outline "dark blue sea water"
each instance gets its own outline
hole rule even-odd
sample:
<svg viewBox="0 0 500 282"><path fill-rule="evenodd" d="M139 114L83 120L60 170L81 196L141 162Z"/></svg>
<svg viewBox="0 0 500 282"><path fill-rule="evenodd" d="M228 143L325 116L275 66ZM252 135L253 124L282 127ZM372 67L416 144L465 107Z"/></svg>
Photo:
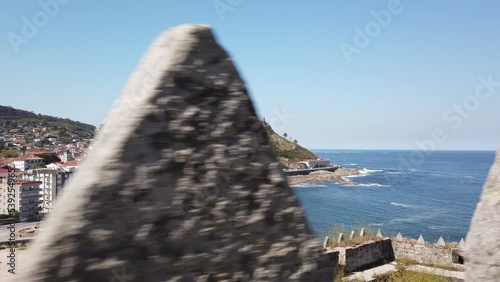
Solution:
<svg viewBox="0 0 500 282"><path fill-rule="evenodd" d="M396 234L399 230L405 237L416 238L422 233L427 242L436 242L441 235L447 241L457 241L466 237L473 214L489 170L494 160L495 151L434 151L427 154L408 151L377 151L315 150L318 155L346 168L358 168L363 170L362 176L349 179L360 184L355 186L341 185L329 182L306 184L292 186L299 200L303 206L310 225L316 234L320 237L326 236L332 227L344 225L347 229L369 224L376 231L379 227L385 235Z"/></svg>

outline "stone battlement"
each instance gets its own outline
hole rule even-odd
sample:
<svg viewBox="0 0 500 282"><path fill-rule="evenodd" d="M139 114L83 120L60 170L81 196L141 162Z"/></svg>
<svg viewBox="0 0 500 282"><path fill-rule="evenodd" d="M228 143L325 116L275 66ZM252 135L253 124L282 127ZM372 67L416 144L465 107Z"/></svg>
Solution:
<svg viewBox="0 0 500 282"><path fill-rule="evenodd" d="M375 236L366 236L365 232L365 228L361 228L359 233L352 231L347 240L341 232L335 241L339 245L346 245L342 247L331 248L331 239L327 236L322 244L327 254L338 253L338 261L336 265L340 265L346 273L362 270L388 263L398 259L408 259L421 264L448 266L462 268L461 264L464 262L462 254L465 246L465 241L446 243L442 237L435 243L430 243L426 241L422 235L417 239L404 238L400 232L394 237L390 238L383 235L380 228ZM366 241L360 240L364 237ZM348 243L352 241L352 245Z"/></svg>

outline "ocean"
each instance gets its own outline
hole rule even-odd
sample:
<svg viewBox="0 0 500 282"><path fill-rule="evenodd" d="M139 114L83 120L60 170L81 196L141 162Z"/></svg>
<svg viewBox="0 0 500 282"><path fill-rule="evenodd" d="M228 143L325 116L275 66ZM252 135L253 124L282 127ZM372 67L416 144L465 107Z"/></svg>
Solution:
<svg viewBox="0 0 500 282"><path fill-rule="evenodd" d="M358 233L360 226L367 226L376 232L380 228L383 234L387 236L401 232L404 237L417 239L421 233L426 241L433 243L442 235L447 242L455 242L465 238L484 183L495 156L495 151L428 151L427 154L409 151L324 150L314 150L316 154L346 168L357 168L363 171L360 176L349 178L360 185L340 185L333 182L312 183L293 185L294 192L303 206L309 225L320 239L324 238L332 228L342 226L347 230L356 229Z"/></svg>

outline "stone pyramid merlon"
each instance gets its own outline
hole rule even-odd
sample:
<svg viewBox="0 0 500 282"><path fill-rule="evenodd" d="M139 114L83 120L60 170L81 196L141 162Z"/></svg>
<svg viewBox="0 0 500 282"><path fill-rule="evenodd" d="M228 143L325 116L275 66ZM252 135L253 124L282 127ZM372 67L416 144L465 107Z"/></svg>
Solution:
<svg viewBox="0 0 500 282"><path fill-rule="evenodd" d="M355 232L356 231L352 230L349 237L349 240L353 240L355 236Z"/></svg>
<svg viewBox="0 0 500 282"><path fill-rule="evenodd" d="M499 266L500 258L500 166L500 149L499 149L492 167L489 172L487 179L484 185L480 200L476 207L466 239L464 256L466 272L466 281L497 281L500 276L500 270Z"/></svg>
<svg viewBox="0 0 500 282"><path fill-rule="evenodd" d="M417 240L417 241L416 243L420 245L425 245L426 243L424 238L422 234L421 234Z"/></svg>
<svg viewBox="0 0 500 282"><path fill-rule="evenodd" d="M436 244L438 246L445 247L446 245L446 243L443 237L441 236L440 236Z"/></svg>
<svg viewBox="0 0 500 282"><path fill-rule="evenodd" d="M330 240L329 236L326 236L323 241L322 247L324 248L322 249L328 249L330 246Z"/></svg>
<svg viewBox="0 0 500 282"><path fill-rule="evenodd" d="M117 273L135 281L219 281L223 280L254 281L333 281L332 266L308 226L302 210L288 185L248 95L244 84L227 53L219 46L209 27L201 25L184 25L172 29L158 37L137 67L92 145L92 149L59 198L53 211L45 221L45 228L34 241L23 261L22 272L16 274L17 281L115 281Z"/></svg>
<svg viewBox="0 0 500 282"><path fill-rule="evenodd" d="M364 237L366 234L365 229L363 226L360 230L359 237Z"/></svg>
<svg viewBox="0 0 500 282"><path fill-rule="evenodd" d="M399 231L395 239L397 241L402 242L404 239L401 233Z"/></svg>
<svg viewBox="0 0 500 282"><path fill-rule="evenodd" d="M339 233L337 239L337 243L342 243L340 242L344 241L344 237L343 233Z"/></svg>
<svg viewBox="0 0 500 282"><path fill-rule="evenodd" d="M457 248L458 247L459 250L464 250L465 246L465 242L463 238L459 241Z"/></svg>

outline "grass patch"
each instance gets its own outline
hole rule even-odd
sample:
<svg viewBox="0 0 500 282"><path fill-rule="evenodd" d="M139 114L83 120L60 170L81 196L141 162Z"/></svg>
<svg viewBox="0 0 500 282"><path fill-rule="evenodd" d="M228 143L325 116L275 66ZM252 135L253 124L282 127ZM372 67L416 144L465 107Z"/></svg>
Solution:
<svg viewBox="0 0 500 282"><path fill-rule="evenodd" d="M415 260L406 258L399 258L401 259L396 259L397 264L406 267L412 265L420 265L429 267L442 269L452 271L462 271L464 270L453 266L443 265L434 264L420 263Z"/></svg>
<svg viewBox="0 0 500 282"><path fill-rule="evenodd" d="M24 250L28 248L28 244L26 243L21 243L19 244L15 244L11 245L7 244L0 245L0 249L11 249L11 248L20 250Z"/></svg>
<svg viewBox="0 0 500 282"><path fill-rule="evenodd" d="M398 271L385 275L377 277L375 281L378 282L451 282L455 281L452 278L444 277L426 273L410 271L403 269L399 269Z"/></svg>

